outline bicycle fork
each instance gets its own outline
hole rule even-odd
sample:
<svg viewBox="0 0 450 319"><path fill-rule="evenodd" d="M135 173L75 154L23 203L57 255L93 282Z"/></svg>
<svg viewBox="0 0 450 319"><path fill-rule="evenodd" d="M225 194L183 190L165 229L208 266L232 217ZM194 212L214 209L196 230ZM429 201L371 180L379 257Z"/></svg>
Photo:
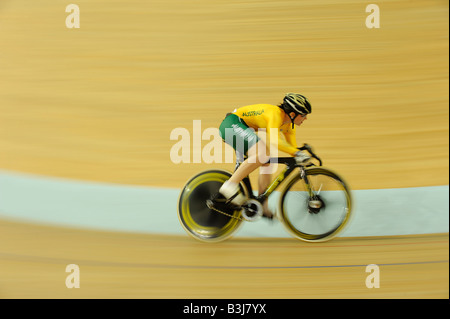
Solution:
<svg viewBox="0 0 450 319"><path fill-rule="evenodd" d="M319 196L320 190L315 195L314 190L309 180L304 167L300 167L300 176L304 182L306 187L307 192L309 197L308 202L308 208L310 213L312 213L317 214L320 210L320 209L324 207L324 203Z"/></svg>

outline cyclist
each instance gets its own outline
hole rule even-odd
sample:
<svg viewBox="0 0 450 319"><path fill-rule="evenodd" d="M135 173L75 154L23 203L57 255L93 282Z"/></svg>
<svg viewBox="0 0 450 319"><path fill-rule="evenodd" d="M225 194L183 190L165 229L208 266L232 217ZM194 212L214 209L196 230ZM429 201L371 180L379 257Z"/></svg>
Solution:
<svg viewBox="0 0 450 319"><path fill-rule="evenodd" d="M233 174L230 179L223 184L219 191L230 203L240 206L245 203L246 197L240 192L239 183L253 171L263 165L267 166L271 156L267 154L267 144L256 135L254 131L265 130L267 143L276 145L279 150L294 156L297 162L302 164L308 161L311 157L303 152L298 150L295 136L296 126L300 126L311 112L311 104L304 95L293 93L287 93L284 98L282 103L277 106L269 104L257 104L241 107L228 114L220 125L219 131L224 142L230 145L235 149L237 155L246 155L247 157ZM258 190L260 195L266 189L271 181L272 176L261 170L258 180ZM263 217L273 218L273 214L268 210L268 199L263 206ZM275 129L278 136L271 136L271 132Z"/></svg>

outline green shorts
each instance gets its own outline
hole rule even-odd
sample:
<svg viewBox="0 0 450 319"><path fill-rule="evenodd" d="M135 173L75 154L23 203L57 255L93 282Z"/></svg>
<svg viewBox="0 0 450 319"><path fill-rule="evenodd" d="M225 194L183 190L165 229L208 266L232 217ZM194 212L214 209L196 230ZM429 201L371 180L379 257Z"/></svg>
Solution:
<svg viewBox="0 0 450 319"><path fill-rule="evenodd" d="M259 137L256 135L255 131L246 124L241 118L234 114L229 114L222 122L219 128L220 135L224 141L235 149L236 153L239 153L243 155L247 155L248 150L259 141Z"/></svg>

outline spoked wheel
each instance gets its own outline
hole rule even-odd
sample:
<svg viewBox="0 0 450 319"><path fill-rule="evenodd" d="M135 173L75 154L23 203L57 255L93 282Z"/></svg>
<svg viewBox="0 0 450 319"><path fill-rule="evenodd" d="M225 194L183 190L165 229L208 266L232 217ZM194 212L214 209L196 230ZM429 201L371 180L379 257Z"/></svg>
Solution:
<svg viewBox="0 0 450 319"><path fill-rule="evenodd" d="M231 177L231 173L221 170L212 170L200 173L189 180L183 189L180 195L178 205L178 216L181 224L186 231L195 238L202 241L215 242L221 241L228 238L238 229L242 222L241 214L241 210L227 211L223 214L209 207L208 203L218 192L223 183ZM241 184L241 191L247 195L247 192Z"/></svg>
<svg viewBox="0 0 450 319"><path fill-rule="evenodd" d="M313 242L318 242L330 240L343 230L344 226L348 223L351 215L352 202L350 190L344 181L339 176L325 168L310 168L305 170L310 186L310 190L299 174L289 181L280 199L279 207L281 215L281 220L288 230L296 237L302 240Z"/></svg>

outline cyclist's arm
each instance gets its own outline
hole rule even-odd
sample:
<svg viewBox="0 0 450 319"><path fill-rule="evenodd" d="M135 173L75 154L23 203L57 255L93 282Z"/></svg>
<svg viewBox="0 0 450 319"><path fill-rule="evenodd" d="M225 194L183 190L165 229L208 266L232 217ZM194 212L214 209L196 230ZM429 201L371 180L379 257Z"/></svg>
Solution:
<svg viewBox="0 0 450 319"><path fill-rule="evenodd" d="M267 133L267 139L272 145L277 142L278 149L283 152L287 153L294 156L297 151L295 137L295 131L290 133L286 132L284 135L286 139L281 138L281 134L279 134L279 128L281 123L276 123L276 120L268 120L268 128L266 129ZM277 136L271 136L271 132L277 132ZM271 130L271 128L276 128L276 130Z"/></svg>
<svg viewBox="0 0 450 319"><path fill-rule="evenodd" d="M292 146L297 149L298 146L297 145L295 130L295 128L293 129L288 129L287 131L283 131L283 135L284 135L287 142Z"/></svg>

